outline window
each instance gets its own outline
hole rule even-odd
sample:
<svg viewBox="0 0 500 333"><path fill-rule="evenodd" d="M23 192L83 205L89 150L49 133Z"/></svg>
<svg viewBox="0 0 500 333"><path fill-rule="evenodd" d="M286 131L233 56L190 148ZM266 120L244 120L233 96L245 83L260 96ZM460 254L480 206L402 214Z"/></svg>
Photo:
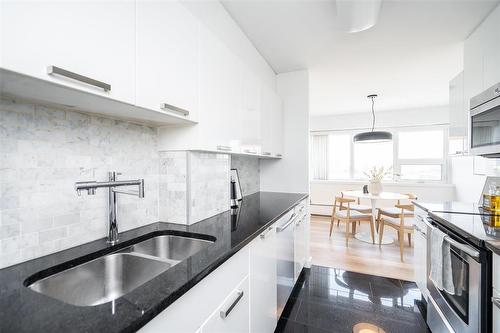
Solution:
<svg viewBox="0 0 500 333"><path fill-rule="evenodd" d="M363 173L375 166L377 167L393 168L393 142L380 142L378 143L368 143L354 144L354 179L362 179L367 177ZM388 175L386 178L392 179L392 176Z"/></svg>
<svg viewBox="0 0 500 333"><path fill-rule="evenodd" d="M352 176L350 175L351 155L351 143L352 139L350 134L340 134L338 135L329 135L328 173L328 175L334 175L336 179L348 179Z"/></svg>
<svg viewBox="0 0 500 333"><path fill-rule="evenodd" d="M375 166L377 167L392 168L394 174L386 176L386 180L423 181L444 181L446 169L446 137L444 128L434 127L433 128L403 129L393 131L393 141L380 143L364 143L354 144L351 137L358 132L337 131L313 133L311 140L311 173L312 179L327 180L346 180L350 179L357 180L366 179L365 172Z"/></svg>

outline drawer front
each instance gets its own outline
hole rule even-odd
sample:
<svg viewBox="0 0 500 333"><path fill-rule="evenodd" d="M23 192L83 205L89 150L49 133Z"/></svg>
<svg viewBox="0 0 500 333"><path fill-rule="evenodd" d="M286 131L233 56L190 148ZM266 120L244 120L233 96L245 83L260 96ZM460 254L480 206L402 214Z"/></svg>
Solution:
<svg viewBox="0 0 500 333"><path fill-rule="evenodd" d="M206 320L242 280L248 275L249 269L249 250L246 246L218 268L157 316L147 324L140 331L141 333L148 332L194 332L198 330Z"/></svg>
<svg viewBox="0 0 500 333"><path fill-rule="evenodd" d="M247 276L229 293L222 303L211 315L201 328L201 333L248 333L250 330L250 309L249 280Z"/></svg>

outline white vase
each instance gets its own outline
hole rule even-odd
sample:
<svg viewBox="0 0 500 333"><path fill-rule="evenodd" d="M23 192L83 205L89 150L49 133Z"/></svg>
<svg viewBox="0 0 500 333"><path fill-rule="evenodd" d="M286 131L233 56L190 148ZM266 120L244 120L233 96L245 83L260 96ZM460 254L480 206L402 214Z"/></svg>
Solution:
<svg viewBox="0 0 500 333"><path fill-rule="evenodd" d="M382 186L381 182L379 181L374 182L370 181L369 185L368 183L368 189L370 194L377 195L381 193L383 189Z"/></svg>

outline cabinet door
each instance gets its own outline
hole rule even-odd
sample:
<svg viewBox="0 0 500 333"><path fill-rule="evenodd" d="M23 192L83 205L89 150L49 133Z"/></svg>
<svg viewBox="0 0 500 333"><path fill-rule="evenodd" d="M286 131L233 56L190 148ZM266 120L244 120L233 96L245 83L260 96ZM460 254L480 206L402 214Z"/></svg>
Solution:
<svg viewBox="0 0 500 333"><path fill-rule="evenodd" d="M449 137L462 137L467 136L468 113L468 109L465 105L464 92L464 83L463 72L450 81L449 88L449 104L450 120Z"/></svg>
<svg viewBox="0 0 500 333"><path fill-rule="evenodd" d="M270 155L274 154L273 130L273 117L274 119L273 110L273 95L271 89L265 87L261 88L260 110L261 114L260 117L261 139L261 145L262 153L266 155Z"/></svg>
<svg viewBox="0 0 500 333"><path fill-rule="evenodd" d="M470 98L482 92L483 90L483 47L484 49L483 39L479 29L478 29L464 42L464 81L465 103L466 108L470 109Z"/></svg>
<svg viewBox="0 0 500 333"><path fill-rule="evenodd" d="M273 146L273 150L275 154L281 156L283 153L284 146L283 148L283 128L284 124L283 109L282 102L280 98L277 94L273 94L272 113L272 132Z"/></svg>
<svg viewBox="0 0 500 333"><path fill-rule="evenodd" d="M81 90L111 97L118 100L135 103L135 4L133 0L113 1L69 1L5 1L1 2L2 28L2 48L1 67L68 86ZM55 66L111 85L111 89L107 92L102 88L61 75L48 75L47 70L48 66Z"/></svg>
<svg viewBox="0 0 500 333"><path fill-rule="evenodd" d="M276 232L274 227L270 227L250 244L250 291L251 289L250 302L251 306L250 311L250 327L252 332L273 332L276 327L277 321L277 315L276 311L277 305L277 260L276 253L277 247Z"/></svg>
<svg viewBox="0 0 500 333"><path fill-rule="evenodd" d="M306 228L308 227L308 215L304 215L297 220L294 236L294 282L296 282L301 272L305 265L307 258L307 232Z"/></svg>
<svg viewBox="0 0 500 333"><path fill-rule="evenodd" d="M137 79L136 92L137 105L156 110L161 110L160 105L164 103L189 111L188 119L197 120L198 102L198 30L199 24L196 18L178 1L147 1L137 1L136 27L137 33L137 58L136 75Z"/></svg>
<svg viewBox="0 0 500 333"><path fill-rule="evenodd" d="M203 325L201 329L201 333L237 333L250 332L249 322L249 281L247 276L227 297L221 305L209 318Z"/></svg>
<svg viewBox="0 0 500 333"><path fill-rule="evenodd" d="M206 28L200 26L200 66L199 89L200 124L202 129L200 137L204 141L200 143L205 149L216 149L220 146L235 146L234 142L239 141L241 120L242 86L241 79L242 79L240 62L224 44Z"/></svg>
<svg viewBox="0 0 500 333"><path fill-rule="evenodd" d="M260 109L261 107L261 96L259 80L251 71L244 67L242 73L243 74L242 83L242 99L243 97L240 123L241 133L241 140L243 147L248 147L250 153L251 152L260 153L262 148L261 139L262 134L261 131L261 119L260 121L261 113Z"/></svg>
<svg viewBox="0 0 500 333"><path fill-rule="evenodd" d="M484 75L483 82L483 90L484 90L500 82L500 8L497 7L487 18L478 29L483 36L484 43L480 46L484 49L483 54L483 71Z"/></svg>

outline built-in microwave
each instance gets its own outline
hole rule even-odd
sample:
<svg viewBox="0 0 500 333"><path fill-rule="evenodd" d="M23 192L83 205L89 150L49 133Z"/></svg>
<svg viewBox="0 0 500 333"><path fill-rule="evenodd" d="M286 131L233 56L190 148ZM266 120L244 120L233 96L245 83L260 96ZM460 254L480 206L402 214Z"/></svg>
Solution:
<svg viewBox="0 0 500 333"><path fill-rule="evenodd" d="M469 133L470 137L470 151L472 155L478 155L486 157L500 158L500 82L493 86L482 93L470 99L470 129Z"/></svg>

